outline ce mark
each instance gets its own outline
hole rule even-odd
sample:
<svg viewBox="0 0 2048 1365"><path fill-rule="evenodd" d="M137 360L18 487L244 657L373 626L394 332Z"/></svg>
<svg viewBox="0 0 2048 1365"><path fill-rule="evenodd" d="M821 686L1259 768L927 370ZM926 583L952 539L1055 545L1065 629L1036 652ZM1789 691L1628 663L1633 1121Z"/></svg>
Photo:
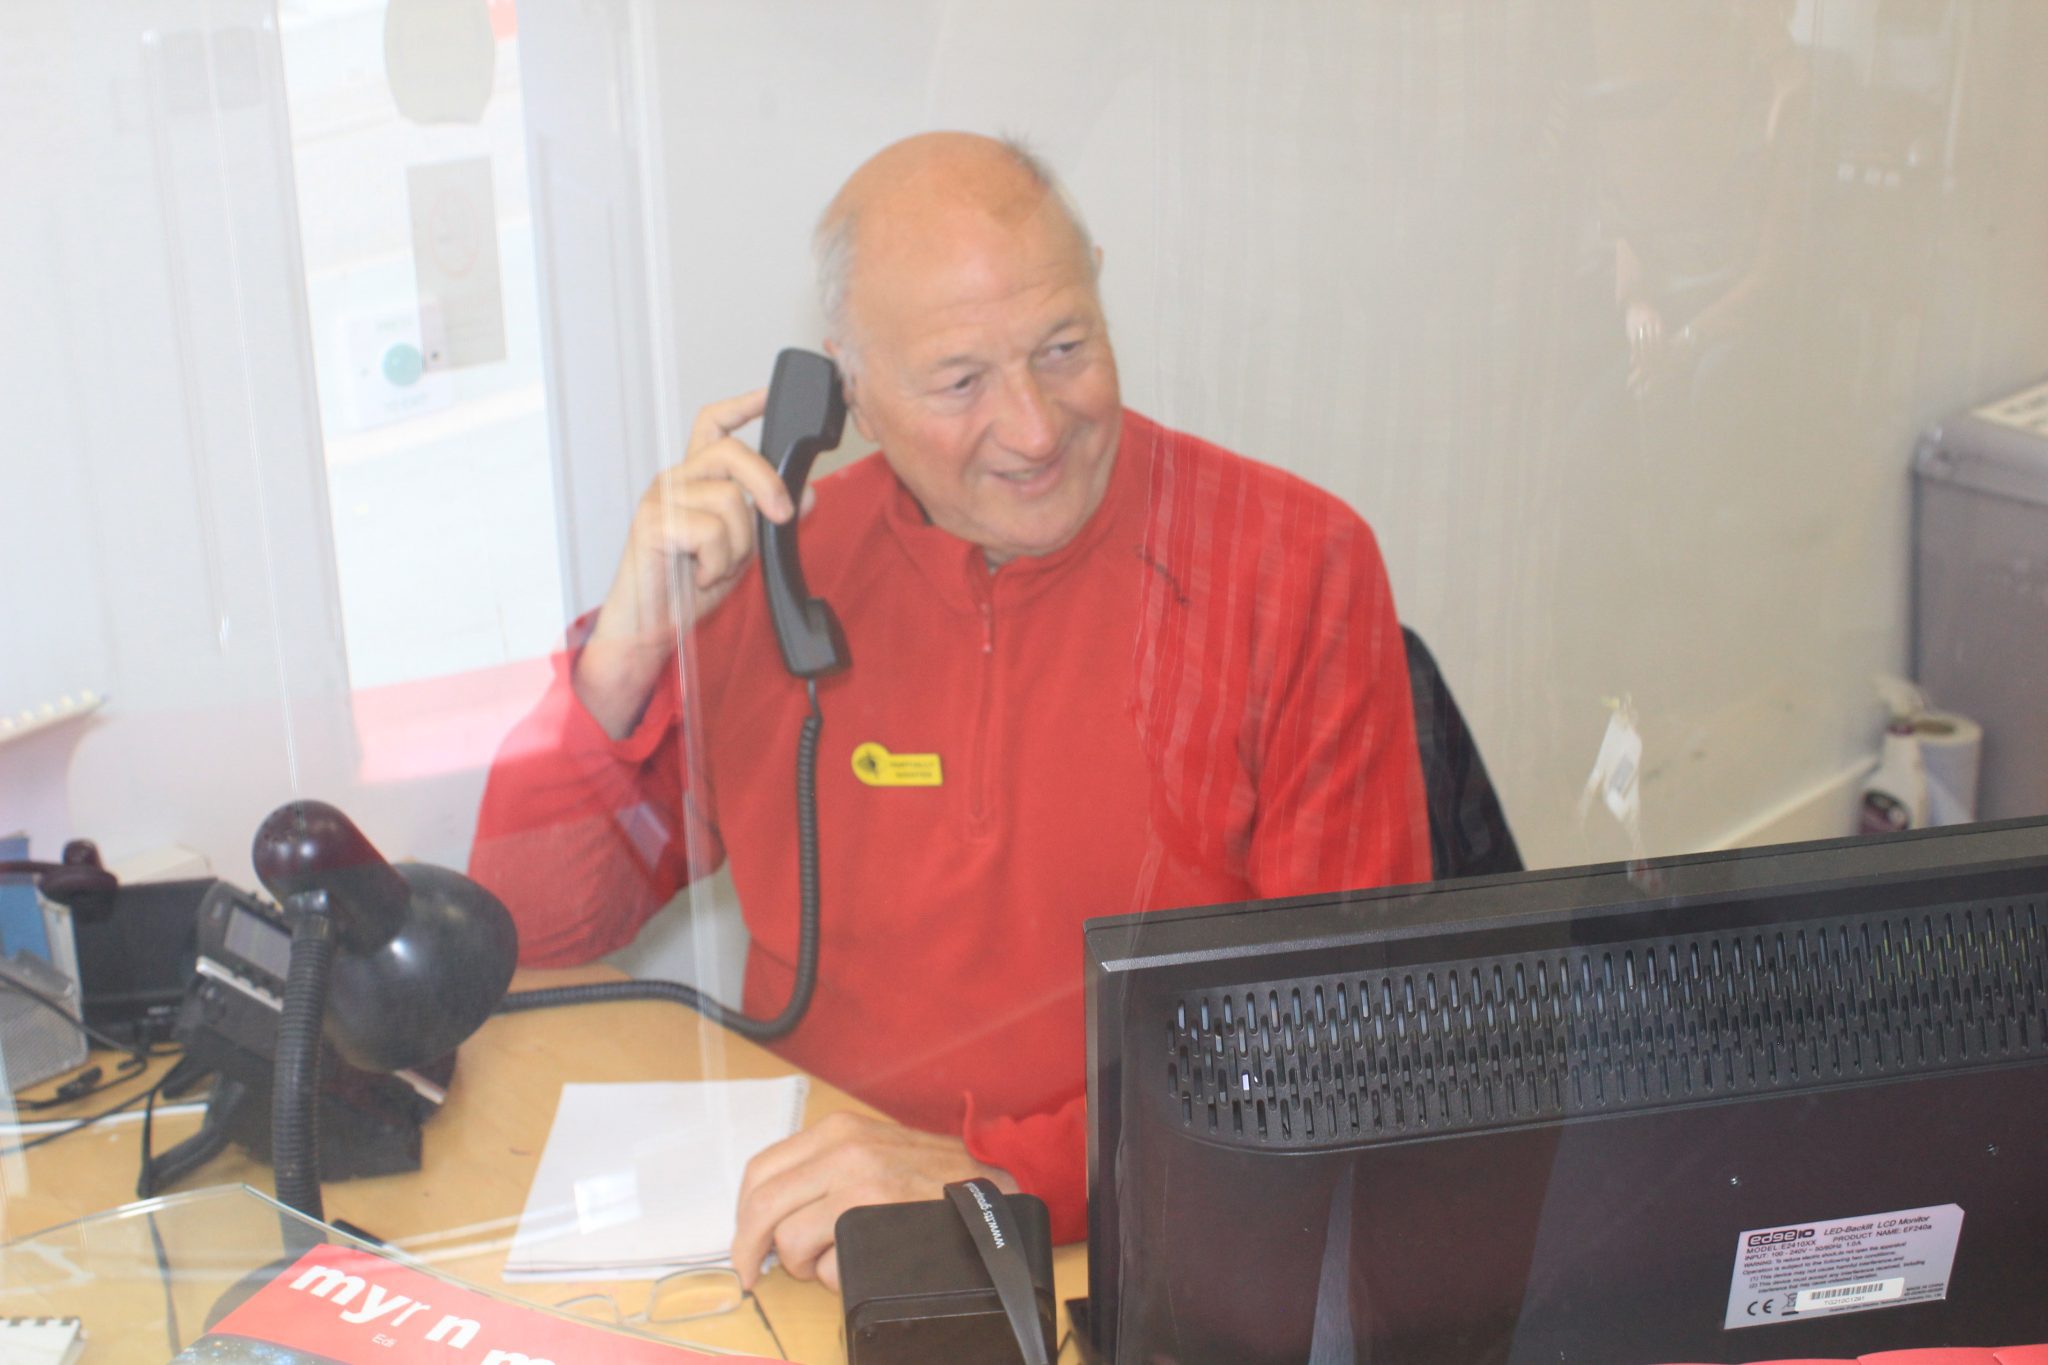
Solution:
<svg viewBox="0 0 2048 1365"><path fill-rule="evenodd" d="M1768 1316L1773 1316L1776 1297L1751 1301L1746 1310L1749 1317Z"/></svg>

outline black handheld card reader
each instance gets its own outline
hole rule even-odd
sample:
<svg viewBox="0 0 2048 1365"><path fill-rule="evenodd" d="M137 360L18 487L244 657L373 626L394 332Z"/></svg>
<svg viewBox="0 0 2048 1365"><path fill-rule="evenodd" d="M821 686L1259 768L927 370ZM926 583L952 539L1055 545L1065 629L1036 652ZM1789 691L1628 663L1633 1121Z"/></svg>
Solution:
<svg viewBox="0 0 2048 1365"><path fill-rule="evenodd" d="M1048 1209L1031 1195L1005 1195L991 1181L976 1179L947 1185L944 1200L855 1207L840 1215L835 1230L845 1316L846 1353L849 1365L922 1365L934 1361L976 1362L980 1365L1048 1365L1053 1358L1055 1312Z"/></svg>

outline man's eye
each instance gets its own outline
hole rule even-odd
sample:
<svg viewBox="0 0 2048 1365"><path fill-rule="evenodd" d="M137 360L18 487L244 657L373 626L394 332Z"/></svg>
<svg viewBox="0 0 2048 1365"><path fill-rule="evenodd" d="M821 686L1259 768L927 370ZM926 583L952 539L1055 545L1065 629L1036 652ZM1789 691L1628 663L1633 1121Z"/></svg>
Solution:
<svg viewBox="0 0 2048 1365"><path fill-rule="evenodd" d="M1048 358L1056 360L1070 358L1081 350L1083 342L1079 340L1073 340L1052 344L1046 351Z"/></svg>
<svg viewBox="0 0 2048 1365"><path fill-rule="evenodd" d="M972 374L968 374L961 377L945 387L944 392L951 394L965 394L971 391L977 382L979 376Z"/></svg>

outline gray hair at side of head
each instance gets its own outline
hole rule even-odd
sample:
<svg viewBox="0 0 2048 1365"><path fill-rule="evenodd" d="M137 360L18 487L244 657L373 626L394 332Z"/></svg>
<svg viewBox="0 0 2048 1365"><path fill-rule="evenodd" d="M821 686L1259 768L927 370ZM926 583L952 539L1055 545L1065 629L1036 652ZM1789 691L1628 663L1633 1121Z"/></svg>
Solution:
<svg viewBox="0 0 2048 1365"><path fill-rule="evenodd" d="M819 300L826 327L826 335L839 354L841 367L850 373L858 368L858 355L846 312L853 264L857 216L853 211L835 212L836 204L825 209L813 233L812 246L816 269ZM996 140L1035 183L1050 194L1065 214L1089 260L1091 271L1097 268L1094 243L1079 207L1046 162L1018 136L1004 134Z"/></svg>

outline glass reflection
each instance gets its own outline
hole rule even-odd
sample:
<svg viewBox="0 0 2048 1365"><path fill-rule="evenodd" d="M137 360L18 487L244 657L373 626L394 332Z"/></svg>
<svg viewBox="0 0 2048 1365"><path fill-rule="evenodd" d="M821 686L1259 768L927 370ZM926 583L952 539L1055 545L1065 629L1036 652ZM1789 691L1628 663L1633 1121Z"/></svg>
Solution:
<svg viewBox="0 0 2048 1365"><path fill-rule="evenodd" d="M0 651L0 834L25 831L42 858L82 834L120 864L212 872L249 886L248 835L260 813L298 794L336 801L396 851L463 866L491 753L544 687L563 624L602 600L638 493L686 447L691 412L760 383L778 346L818 340L804 236L833 185L877 146L924 127L1022 131L1068 179L1106 253L1100 288L1132 405L1325 487L1378 530L1402 619L1430 641L1529 863L1545 866L1847 834L1886 719L1872 677L1913 673L1933 638L1918 595L1933 540L1982 550L1957 564L1979 643L1954 646L1933 702L1983 721L1986 772L2041 772L2039 699L1971 695L1964 678L2040 667L1991 648L2043 635L2039 499L1917 496L1908 470L1921 433L2048 370L2047 10L2026 0L1441 0L1427 5L1051 4L449 4L489 32L486 102L401 107L385 65L388 15L435 8L367 0L197 0L153 6L8 7L0 19L0 355L5 535L24 571L0 590L15 649ZM471 204L498 248L505 348L483 364L433 369L408 195L415 170L480 157L492 173ZM618 960L737 998L744 943L731 886L697 882ZM55 1184L6 1169L11 1231L55 1217Z"/></svg>

